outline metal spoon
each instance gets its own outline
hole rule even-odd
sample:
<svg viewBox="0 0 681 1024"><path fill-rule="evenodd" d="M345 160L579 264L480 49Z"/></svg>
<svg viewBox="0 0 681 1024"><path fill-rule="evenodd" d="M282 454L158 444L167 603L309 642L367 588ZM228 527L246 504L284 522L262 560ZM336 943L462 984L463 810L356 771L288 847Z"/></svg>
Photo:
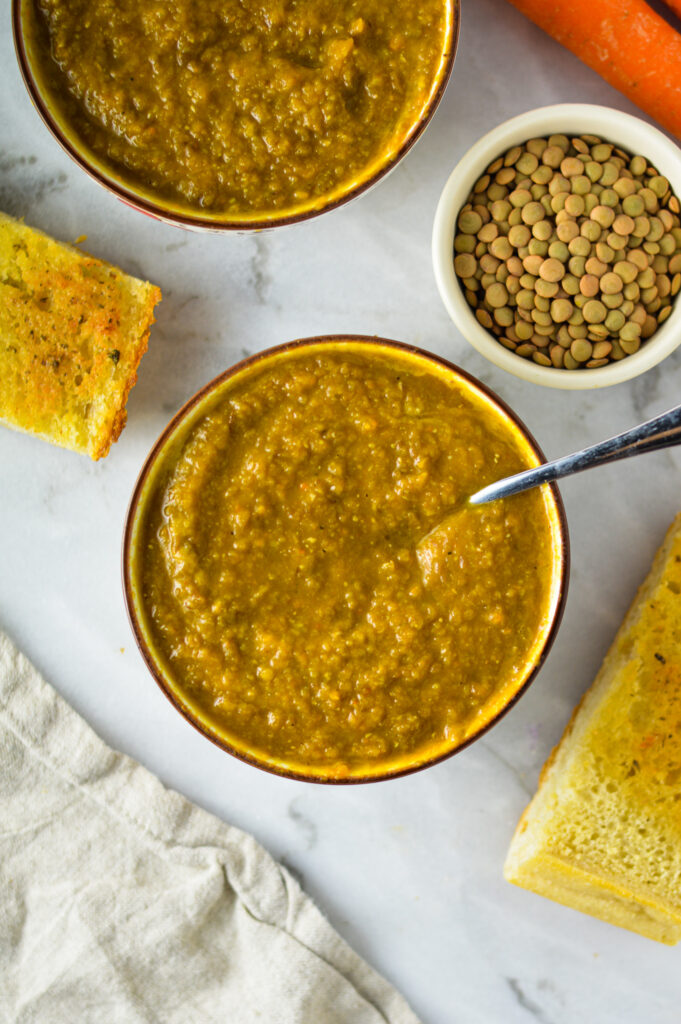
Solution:
<svg viewBox="0 0 681 1024"><path fill-rule="evenodd" d="M518 493L560 478L615 461L681 444L681 405L610 439L575 453L498 481L480 490L468 499L469 504L478 505Z"/></svg>

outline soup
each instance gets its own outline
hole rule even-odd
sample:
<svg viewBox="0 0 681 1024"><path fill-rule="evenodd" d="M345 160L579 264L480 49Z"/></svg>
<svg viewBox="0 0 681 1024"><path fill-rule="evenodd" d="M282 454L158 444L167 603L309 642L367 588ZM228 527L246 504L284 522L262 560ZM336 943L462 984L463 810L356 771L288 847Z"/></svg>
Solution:
<svg viewBox="0 0 681 1024"><path fill-rule="evenodd" d="M422 358L365 345L303 347L258 361L225 381L181 424L155 464L139 509L132 577L142 629L168 690L192 718L238 753L279 770L334 779L391 773L442 756L487 725L527 682L549 634L560 591L560 529L554 495L545 487L480 507L466 506L465 497L484 484L538 462L515 422L466 379Z"/></svg>

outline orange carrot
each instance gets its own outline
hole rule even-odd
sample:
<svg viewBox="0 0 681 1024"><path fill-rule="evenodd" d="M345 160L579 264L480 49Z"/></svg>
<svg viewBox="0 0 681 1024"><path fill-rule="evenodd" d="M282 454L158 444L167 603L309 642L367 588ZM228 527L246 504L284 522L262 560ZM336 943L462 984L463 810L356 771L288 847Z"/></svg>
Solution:
<svg viewBox="0 0 681 1024"><path fill-rule="evenodd" d="M509 0L524 14L572 52L677 137L681 139L681 35L642 0ZM681 7L681 0L675 0L671 5Z"/></svg>
<svg viewBox="0 0 681 1024"><path fill-rule="evenodd" d="M667 6L681 18L681 0L664 0Z"/></svg>

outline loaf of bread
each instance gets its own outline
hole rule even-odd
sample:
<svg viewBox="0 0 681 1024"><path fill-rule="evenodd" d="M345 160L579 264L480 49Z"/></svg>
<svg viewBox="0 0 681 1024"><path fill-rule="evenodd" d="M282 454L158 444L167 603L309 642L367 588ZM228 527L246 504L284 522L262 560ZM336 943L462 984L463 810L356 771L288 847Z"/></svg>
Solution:
<svg viewBox="0 0 681 1024"><path fill-rule="evenodd" d="M105 456L125 425L125 403L136 378L137 366L146 349L154 307L161 297L160 290L76 249L57 241L0 213L0 422L97 459Z"/></svg>
<svg viewBox="0 0 681 1024"><path fill-rule="evenodd" d="M681 514L673 523L651 569L621 627L595 681L576 710L561 741L543 769L537 794L522 816L508 854L504 871L507 880L594 916L670 945L681 940Z"/></svg>

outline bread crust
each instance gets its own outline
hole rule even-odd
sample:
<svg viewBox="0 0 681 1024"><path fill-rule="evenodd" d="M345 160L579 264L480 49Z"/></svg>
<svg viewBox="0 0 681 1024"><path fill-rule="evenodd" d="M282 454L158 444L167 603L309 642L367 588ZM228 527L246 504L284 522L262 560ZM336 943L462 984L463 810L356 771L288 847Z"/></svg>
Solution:
<svg viewBox="0 0 681 1024"><path fill-rule="evenodd" d="M657 940L673 944L681 939L681 514L672 524L648 574L636 595L595 680L574 711L562 737L541 771L537 793L520 818L503 871L509 881Z"/></svg>
<svg viewBox="0 0 681 1024"><path fill-rule="evenodd" d="M158 287L131 277L117 268L0 213L0 421L9 426L98 459L107 455L113 442L117 440L126 422L125 405L137 378L137 370L148 343L154 308L162 296Z"/></svg>

